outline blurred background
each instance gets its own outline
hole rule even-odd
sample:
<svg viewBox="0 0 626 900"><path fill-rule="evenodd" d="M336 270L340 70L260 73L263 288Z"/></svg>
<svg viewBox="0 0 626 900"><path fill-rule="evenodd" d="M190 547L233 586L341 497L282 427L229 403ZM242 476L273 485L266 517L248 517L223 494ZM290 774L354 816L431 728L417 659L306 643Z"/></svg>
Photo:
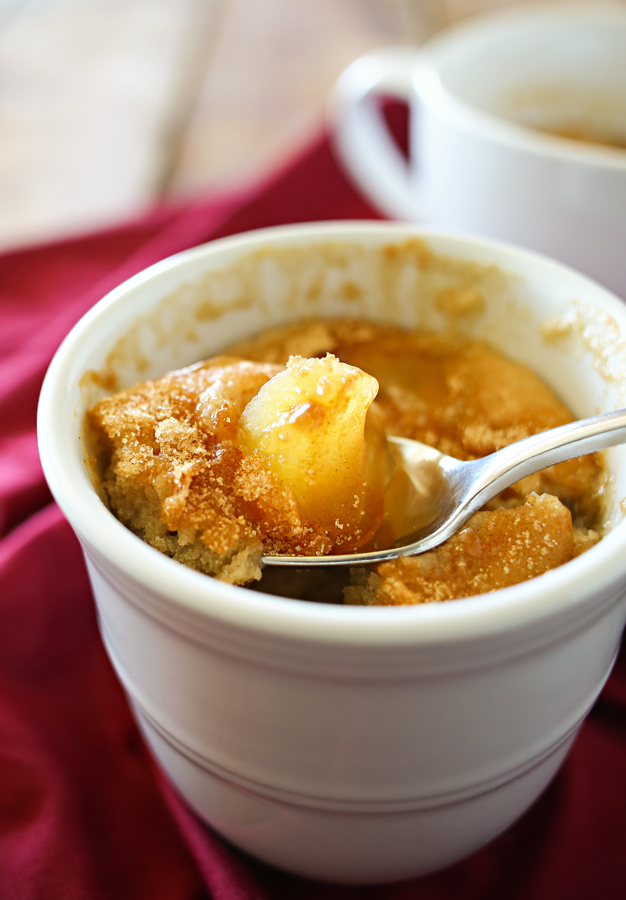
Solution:
<svg viewBox="0 0 626 900"><path fill-rule="evenodd" d="M0 0L0 250L102 226L139 211L157 199L176 200L248 183L279 165L322 128L327 97L338 75L352 60L374 47L397 43L417 45L446 24L497 6L512 5L508 0Z"/></svg>

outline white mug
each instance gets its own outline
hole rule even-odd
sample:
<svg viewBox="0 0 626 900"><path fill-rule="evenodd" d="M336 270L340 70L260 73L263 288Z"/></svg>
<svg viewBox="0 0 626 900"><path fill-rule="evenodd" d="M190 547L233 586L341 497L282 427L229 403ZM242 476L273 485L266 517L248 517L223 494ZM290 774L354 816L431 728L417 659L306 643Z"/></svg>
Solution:
<svg viewBox="0 0 626 900"><path fill-rule="evenodd" d="M384 213L392 217L500 238L540 251L572 265L626 298L626 5L586 3L501 11L445 30L419 50L392 47L360 58L343 73L331 98L330 113L335 147L359 187ZM410 105L410 151L408 163L391 138L378 103L383 96L397 97Z"/></svg>

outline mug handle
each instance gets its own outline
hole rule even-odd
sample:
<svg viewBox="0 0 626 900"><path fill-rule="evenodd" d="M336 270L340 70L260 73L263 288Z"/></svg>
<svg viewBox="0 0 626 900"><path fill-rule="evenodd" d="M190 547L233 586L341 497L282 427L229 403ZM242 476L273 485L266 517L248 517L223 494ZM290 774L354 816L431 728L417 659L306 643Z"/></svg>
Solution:
<svg viewBox="0 0 626 900"><path fill-rule="evenodd" d="M419 216L416 207L415 187L411 182L410 165L397 147L386 124L377 97L390 96L409 104L413 93L413 73L418 51L408 48L393 47L384 48L357 59L342 74L336 84L329 102L329 116L333 145L357 185L372 202L386 214L398 219L414 220Z"/></svg>

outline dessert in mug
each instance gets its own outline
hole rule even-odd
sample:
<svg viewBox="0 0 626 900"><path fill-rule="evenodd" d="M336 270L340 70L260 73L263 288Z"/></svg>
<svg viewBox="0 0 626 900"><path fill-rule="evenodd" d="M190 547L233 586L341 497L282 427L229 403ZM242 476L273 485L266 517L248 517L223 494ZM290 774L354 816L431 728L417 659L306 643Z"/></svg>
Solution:
<svg viewBox="0 0 626 900"><path fill-rule="evenodd" d="M144 540L181 563L233 584L251 584L262 577L262 554L321 555L387 547L403 532L402 505L408 487L386 447L386 433L417 439L461 460L480 457L527 436L572 421L571 413L534 373L479 341L355 320L308 321L272 330L229 348L225 354L104 398L89 412L89 425L97 440L103 492L114 514ZM599 522L604 473L598 454L567 461L533 475L502 492L446 543L424 554L353 571L343 591L344 603L395 605L456 599L519 583L567 562L600 540Z"/></svg>

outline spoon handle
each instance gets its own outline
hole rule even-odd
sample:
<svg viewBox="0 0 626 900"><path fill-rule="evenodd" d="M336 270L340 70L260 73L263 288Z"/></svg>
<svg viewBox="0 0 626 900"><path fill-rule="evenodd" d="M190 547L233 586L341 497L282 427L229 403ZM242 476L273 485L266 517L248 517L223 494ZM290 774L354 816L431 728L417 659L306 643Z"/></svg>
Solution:
<svg viewBox="0 0 626 900"><path fill-rule="evenodd" d="M479 484L472 507L477 508L502 490L529 475L558 463L626 442L626 408L573 422L526 438L471 464L480 470Z"/></svg>

